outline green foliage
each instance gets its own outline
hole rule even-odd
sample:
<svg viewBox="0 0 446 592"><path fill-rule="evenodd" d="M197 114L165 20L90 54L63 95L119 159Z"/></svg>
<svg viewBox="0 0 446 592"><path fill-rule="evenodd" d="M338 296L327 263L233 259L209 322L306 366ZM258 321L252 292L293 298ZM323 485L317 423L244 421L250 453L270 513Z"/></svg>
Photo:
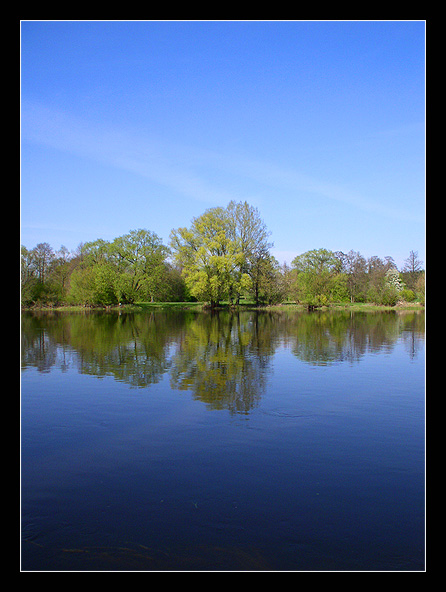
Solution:
<svg viewBox="0 0 446 592"><path fill-rule="evenodd" d="M31 250L21 246L21 301L23 306L68 304L92 306L104 306L142 302L181 302L192 301L209 302L212 307L223 301L233 304L248 300L257 305L295 302L316 307L345 302L366 302L394 306L399 300L425 302L425 276L416 252L412 251L402 272L398 271L391 257L365 259L358 251L336 252L323 248L310 250L295 257L291 266L280 265L270 252L273 245L269 240L270 234L257 209L244 202L238 203L231 201L226 208L220 207L211 208L192 220L189 228L183 227L171 231L169 249L154 232L144 229L133 230L111 241L100 239L79 246L76 252L70 254L64 246L55 252L48 243L40 243Z"/></svg>
<svg viewBox="0 0 446 592"><path fill-rule="evenodd" d="M417 283L421 276L425 277L422 268L422 261L418 259L418 251L410 251L409 257L405 260L405 264L402 270L402 276L403 280L408 288L416 291L417 287Z"/></svg>
<svg viewBox="0 0 446 592"><path fill-rule="evenodd" d="M347 282L348 276L344 273L337 273L332 276L329 289L330 291L330 302L349 302L350 298Z"/></svg>
<svg viewBox="0 0 446 592"><path fill-rule="evenodd" d="M319 307L327 305L336 298L346 299L347 293L345 282L337 271L339 267L339 261L333 252L325 249L318 249L309 251L295 258L292 263L297 272L297 279L295 285L297 300L305 305L313 307Z"/></svg>
<svg viewBox="0 0 446 592"><path fill-rule="evenodd" d="M395 306L397 302L405 298L409 301L413 301L415 294L411 291L406 289L404 282L391 257L386 257L384 261L377 257L372 257L367 260L358 253L351 251L346 254L339 252L334 252L324 249L310 250L295 258L292 263L296 276L293 284L295 296L297 301L312 307L318 307L335 302L369 302L380 305Z"/></svg>
<svg viewBox="0 0 446 592"><path fill-rule="evenodd" d="M407 302L413 302L416 298L414 291L406 288L405 288L401 291L400 295L401 299Z"/></svg>
<svg viewBox="0 0 446 592"><path fill-rule="evenodd" d="M73 271L70 280L70 287L68 293L67 300L69 304L77 304L88 305L93 303L92 298L94 287L93 268L89 268L85 269L77 269Z"/></svg>
<svg viewBox="0 0 446 592"><path fill-rule="evenodd" d="M335 253L329 250L322 248L318 249L314 249L306 252L296 257L292 262L293 267L299 272L307 272L312 274L333 273L337 270L339 263Z"/></svg>
<svg viewBox="0 0 446 592"><path fill-rule="evenodd" d="M415 285L416 295L420 303L424 305L425 301L425 274L424 272L419 275Z"/></svg>
<svg viewBox="0 0 446 592"><path fill-rule="evenodd" d="M267 241L268 232L256 209L245 203L230 202L227 208L216 207L206 210L201 216L194 218L189 229L183 227L172 231L170 244L177 263L182 269L187 287L192 295L199 300L207 301L214 305L225 299L237 302L242 295L252 293L257 301L269 289L268 280L271 276L273 264L269 249L271 245Z"/></svg>
<svg viewBox="0 0 446 592"><path fill-rule="evenodd" d="M110 243L101 239L83 245L83 260L79 268L73 272L71 279L68 300L73 303L96 305L111 305L119 303L133 303L136 299L143 300L153 300L161 293L166 280L166 259L168 251L156 234L147 230L139 229L117 238Z"/></svg>
<svg viewBox="0 0 446 592"><path fill-rule="evenodd" d="M387 306L395 306L400 299L400 290L399 290L392 286L387 286L381 293L376 303Z"/></svg>
<svg viewBox="0 0 446 592"><path fill-rule="evenodd" d="M100 264L94 267L94 289L93 296L95 304L108 305L116 304L118 302L116 286L116 280L117 280L114 269L111 265L104 263L106 264Z"/></svg>

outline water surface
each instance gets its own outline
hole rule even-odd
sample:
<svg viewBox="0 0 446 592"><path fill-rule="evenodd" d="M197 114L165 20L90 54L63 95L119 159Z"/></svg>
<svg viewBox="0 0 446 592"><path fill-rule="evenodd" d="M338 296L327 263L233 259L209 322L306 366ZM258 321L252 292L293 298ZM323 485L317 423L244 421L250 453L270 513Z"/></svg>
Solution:
<svg viewBox="0 0 446 592"><path fill-rule="evenodd" d="M22 316L21 450L22 570L84 571L193 570L329 570L424 570L424 315L419 313L207 313L199 312L108 313L27 313Z"/></svg>

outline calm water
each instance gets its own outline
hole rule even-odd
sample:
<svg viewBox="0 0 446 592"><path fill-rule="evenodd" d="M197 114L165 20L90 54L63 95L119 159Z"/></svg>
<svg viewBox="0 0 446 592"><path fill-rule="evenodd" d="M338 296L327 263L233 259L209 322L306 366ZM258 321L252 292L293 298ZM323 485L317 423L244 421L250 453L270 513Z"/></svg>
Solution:
<svg viewBox="0 0 446 592"><path fill-rule="evenodd" d="M225 313L159 312L134 314L96 313L23 314L22 323L21 450L22 570L136 570L424 570L424 433L425 421L424 314L414 313Z"/></svg>

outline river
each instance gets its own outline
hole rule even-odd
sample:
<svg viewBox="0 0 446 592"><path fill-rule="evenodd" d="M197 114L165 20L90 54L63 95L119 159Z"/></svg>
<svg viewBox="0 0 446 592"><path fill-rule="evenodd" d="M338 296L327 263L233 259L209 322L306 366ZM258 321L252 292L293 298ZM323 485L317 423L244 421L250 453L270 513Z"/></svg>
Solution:
<svg viewBox="0 0 446 592"><path fill-rule="evenodd" d="M348 312L161 312L22 313L21 436L21 571L424 571L425 565L425 328L423 312L352 313Z"/></svg>

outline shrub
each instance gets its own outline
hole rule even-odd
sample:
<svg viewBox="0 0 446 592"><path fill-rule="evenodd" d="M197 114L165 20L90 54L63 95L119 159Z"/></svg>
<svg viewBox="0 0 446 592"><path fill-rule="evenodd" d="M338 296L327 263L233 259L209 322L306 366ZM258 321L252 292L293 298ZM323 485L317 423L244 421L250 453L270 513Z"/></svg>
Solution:
<svg viewBox="0 0 446 592"><path fill-rule="evenodd" d="M401 291L400 296L401 299L407 302L412 302L415 300L416 296L414 292L410 289L409 289L406 288Z"/></svg>
<svg viewBox="0 0 446 592"><path fill-rule="evenodd" d="M379 304L387 306L395 306L400 299L401 295L400 291L390 286L385 288L381 294L381 296Z"/></svg>

